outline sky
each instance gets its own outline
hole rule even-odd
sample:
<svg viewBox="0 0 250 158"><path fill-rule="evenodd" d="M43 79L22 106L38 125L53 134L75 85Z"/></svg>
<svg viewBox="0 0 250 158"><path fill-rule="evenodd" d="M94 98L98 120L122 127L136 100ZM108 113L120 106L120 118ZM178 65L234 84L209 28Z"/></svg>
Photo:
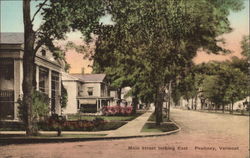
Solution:
<svg viewBox="0 0 250 158"><path fill-rule="evenodd" d="M198 52L197 56L192 60L197 63L207 62L213 60L221 61L229 59L233 56L241 57L240 52L241 52L240 43L241 40L244 35L249 35L249 0L245 0L245 9L239 12L231 12L229 16L230 23L233 30L231 33L223 35L226 40L225 48L231 49L232 53L228 55L209 55L204 52ZM23 32L22 1L20 0L0 0L0 32ZM88 66L92 64L92 61L84 60L83 55L79 54L72 50L69 50L66 54L66 58L67 62L71 65L70 73L81 73L83 66L85 73L91 73L92 69ZM68 40L74 42L78 44L82 44L81 36L79 32L75 32L68 35ZM34 22L34 29L38 28L38 27L41 22L41 17L37 16ZM34 14L36 7L35 7L37 3L34 0L31 4L31 14ZM105 23L110 23L110 15L105 17L101 18L101 21ZM65 44L65 42L58 42L61 44ZM91 48L94 49L94 45L92 45Z"/></svg>

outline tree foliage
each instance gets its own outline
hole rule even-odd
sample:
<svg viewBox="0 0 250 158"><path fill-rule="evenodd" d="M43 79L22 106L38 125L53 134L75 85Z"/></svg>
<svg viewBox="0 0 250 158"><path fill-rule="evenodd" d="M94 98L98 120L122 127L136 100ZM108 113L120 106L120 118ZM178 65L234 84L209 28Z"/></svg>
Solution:
<svg viewBox="0 0 250 158"><path fill-rule="evenodd" d="M100 25L96 32L98 36L96 52L94 56L94 67L97 72L104 72L108 74L113 82L120 87L126 85L130 85L141 99L145 100L150 95L148 101L155 102L156 109L157 125L162 121L161 114L165 91L169 84L176 80L179 76L190 64L190 62L195 55L198 49L202 49L210 53L229 52L218 45L224 42L219 36L232 30L227 17L230 10L236 11L242 9L242 1L228 0L225 4L225 1L215 1L203 0L199 1L193 0L189 1L183 0L166 0L144 1L133 0L129 1L107 0L107 13L111 15L115 25Z"/></svg>
<svg viewBox="0 0 250 158"><path fill-rule="evenodd" d="M180 85L183 85L186 87L191 84L191 88L183 89L183 86L176 87L181 91L184 98L190 94L194 94L198 96L202 96L202 99L206 99L214 104L218 109L221 105L224 111L225 105L231 104L231 109L234 103L243 99L248 96L249 90L248 82L249 84L248 74L245 67L241 65L245 65L245 59L241 59L233 57L231 61L217 62L211 62L194 66L192 71L194 78L189 80L189 75L180 82ZM197 89L194 88L197 87Z"/></svg>
<svg viewBox="0 0 250 158"><path fill-rule="evenodd" d="M41 92L37 91L34 92L32 96L33 102L33 106L32 111L33 109L33 115L32 120L34 121L38 121L42 118L48 117L50 109L49 105L50 101L49 96ZM19 106L18 105L19 111L19 118L24 121L27 116L27 113L25 105L21 99L21 98L18 100Z"/></svg>
<svg viewBox="0 0 250 158"><path fill-rule="evenodd" d="M248 35L249 36L244 36L241 42L242 54L243 55L246 57L247 57L248 61L250 58L250 36Z"/></svg>

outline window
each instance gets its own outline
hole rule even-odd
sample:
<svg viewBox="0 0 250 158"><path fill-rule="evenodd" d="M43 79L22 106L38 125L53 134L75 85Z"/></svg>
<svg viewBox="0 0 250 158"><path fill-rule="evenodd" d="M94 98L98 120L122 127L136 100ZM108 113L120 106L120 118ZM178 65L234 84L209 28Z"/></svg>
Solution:
<svg viewBox="0 0 250 158"><path fill-rule="evenodd" d="M59 98L58 98L60 93L59 92L59 73L54 71L52 71L52 75L51 86L51 109L52 113L55 113L56 111L56 105L58 105Z"/></svg>
<svg viewBox="0 0 250 158"><path fill-rule="evenodd" d="M42 51L41 50L42 56L46 56L46 51L44 49Z"/></svg>
<svg viewBox="0 0 250 158"><path fill-rule="evenodd" d="M48 69L47 69L43 67L39 67L39 90L44 93L47 93L45 92L49 93L47 92L48 86L48 73L49 73Z"/></svg>
<svg viewBox="0 0 250 158"><path fill-rule="evenodd" d="M78 89L78 96L82 96L83 95L82 91L83 92L82 88L82 84L79 84L77 85Z"/></svg>
<svg viewBox="0 0 250 158"><path fill-rule="evenodd" d="M88 87L88 90L87 91L89 96L93 96L93 87Z"/></svg>
<svg viewBox="0 0 250 158"><path fill-rule="evenodd" d="M14 62L15 61L6 59L6 61L2 60L0 62L1 63L0 68L0 75L2 79L9 80L13 80L14 78Z"/></svg>

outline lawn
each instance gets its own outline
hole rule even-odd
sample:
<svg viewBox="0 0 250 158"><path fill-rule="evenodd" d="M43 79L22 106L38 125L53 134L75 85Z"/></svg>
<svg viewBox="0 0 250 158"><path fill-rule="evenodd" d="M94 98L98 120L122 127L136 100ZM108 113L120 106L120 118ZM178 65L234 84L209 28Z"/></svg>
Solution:
<svg viewBox="0 0 250 158"><path fill-rule="evenodd" d="M155 122L155 115L153 114L149 117L148 121L152 121ZM164 113L163 115L163 122L171 122L170 119L169 121Z"/></svg>
<svg viewBox="0 0 250 158"><path fill-rule="evenodd" d="M62 127L62 131L100 131L113 130L117 129L122 126L126 124L127 122L132 120L143 114L146 111L138 111L137 114L129 116L85 116L83 114L80 118L79 114L73 115L69 115L67 120L70 121L85 120L92 121L96 119L97 118L102 118L105 122L99 125L91 126L84 128L83 128L76 126L70 126ZM1 127L0 126L0 131L17 131L24 130L24 125L20 123L13 125L9 123L3 123ZM39 122L38 125L39 130L48 131L56 131L58 127L54 127L49 125L45 122Z"/></svg>
<svg viewBox="0 0 250 158"><path fill-rule="evenodd" d="M178 128L175 124L169 123L163 123L159 126L155 126L157 125L154 123L146 123L143 127L141 131L142 132L167 132L175 130L179 129Z"/></svg>
<svg viewBox="0 0 250 158"><path fill-rule="evenodd" d="M101 118L105 120L106 121L130 121L136 118L145 112L140 111L138 112L136 113L138 114L127 116L88 116L81 114L68 115L67 121L68 120L94 120L96 118Z"/></svg>
<svg viewBox="0 0 250 158"><path fill-rule="evenodd" d="M179 129L178 128L170 119L169 121L164 113L163 118L163 122L160 126L156 126L155 121L155 116L153 113L149 118L147 122L143 127L141 131L142 132L155 132L159 133L163 132L167 132L175 130Z"/></svg>

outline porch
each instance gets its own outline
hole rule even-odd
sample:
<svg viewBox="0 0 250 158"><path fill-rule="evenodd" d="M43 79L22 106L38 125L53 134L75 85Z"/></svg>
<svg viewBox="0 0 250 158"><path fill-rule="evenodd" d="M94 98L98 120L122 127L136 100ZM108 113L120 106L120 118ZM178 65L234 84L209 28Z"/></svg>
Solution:
<svg viewBox="0 0 250 158"><path fill-rule="evenodd" d="M110 103L112 99L111 97L91 97L93 98L87 97L89 98L78 97L77 99L78 105L78 109L81 113L92 114L101 114L101 109L105 106L110 106Z"/></svg>

